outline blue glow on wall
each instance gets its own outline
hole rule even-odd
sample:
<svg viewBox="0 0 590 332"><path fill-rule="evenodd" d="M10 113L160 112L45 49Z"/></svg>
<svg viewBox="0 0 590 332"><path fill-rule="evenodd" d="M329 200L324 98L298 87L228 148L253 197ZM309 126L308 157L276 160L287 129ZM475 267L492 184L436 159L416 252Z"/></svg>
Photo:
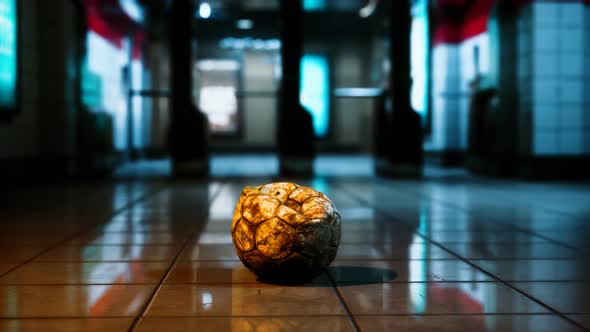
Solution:
<svg viewBox="0 0 590 332"><path fill-rule="evenodd" d="M326 6L326 0L304 0L303 4L304 8L304 10L309 11L315 11L324 9Z"/></svg>
<svg viewBox="0 0 590 332"><path fill-rule="evenodd" d="M91 111L104 112L111 114L113 118L113 141L116 149L122 150L127 148L126 134L127 130L127 101L123 83L122 68L129 63L129 57L125 51L111 44L110 42L94 32L89 31L87 35L87 68L84 72L83 83L82 82L84 96L82 97L85 102L91 102L86 104Z"/></svg>
<svg viewBox="0 0 590 332"><path fill-rule="evenodd" d="M304 55L301 65L301 81L300 102L312 115L314 129L316 137L323 137L327 134L329 126L329 104L330 100L329 81L329 73L328 62L325 56L315 55Z"/></svg>
<svg viewBox="0 0 590 332"><path fill-rule="evenodd" d="M429 38L428 5L427 0L420 0L415 2L412 8L411 43L411 67L412 75L411 104L414 110L420 114L425 122L428 110L428 101L429 97L428 84L429 76L428 72L429 54Z"/></svg>
<svg viewBox="0 0 590 332"><path fill-rule="evenodd" d="M18 57L17 50L17 25L16 0L0 0L0 108L5 109L11 109L16 107L17 81L17 61Z"/></svg>

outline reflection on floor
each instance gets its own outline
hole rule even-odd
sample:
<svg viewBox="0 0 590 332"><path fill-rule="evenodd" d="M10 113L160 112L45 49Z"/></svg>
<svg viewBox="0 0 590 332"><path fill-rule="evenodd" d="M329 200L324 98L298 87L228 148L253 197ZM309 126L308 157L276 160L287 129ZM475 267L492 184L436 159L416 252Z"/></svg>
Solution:
<svg viewBox="0 0 590 332"><path fill-rule="evenodd" d="M241 154L229 155L226 154L222 155L211 155L210 164L211 175L215 177L228 176L277 176L279 172L279 164L278 157L273 154ZM321 177L337 177L341 176L370 177L374 175L374 161L369 155L320 155L315 159L314 164L315 174ZM169 160L165 159L159 160L151 160L125 164L116 171L116 176L125 178L137 176L144 176L157 177L168 176L171 170Z"/></svg>
<svg viewBox="0 0 590 332"><path fill-rule="evenodd" d="M343 218L342 241L336 261L326 273L308 285L286 286L262 284L239 262L231 244L229 228L234 205L242 187L251 182L244 180L189 182L134 182L43 187L30 194L14 192L15 202L2 202L12 207L0 209L0 331L424 331L581 331L590 329L590 244L590 186L566 185L456 178L451 181L329 180L300 181L323 191L335 202Z"/></svg>

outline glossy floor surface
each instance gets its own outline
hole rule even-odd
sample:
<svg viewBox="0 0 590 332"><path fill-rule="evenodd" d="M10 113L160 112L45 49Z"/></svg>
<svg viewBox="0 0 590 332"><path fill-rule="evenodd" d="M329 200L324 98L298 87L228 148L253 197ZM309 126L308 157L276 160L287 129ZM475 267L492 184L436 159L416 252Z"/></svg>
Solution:
<svg viewBox="0 0 590 332"><path fill-rule="evenodd" d="M404 331L590 331L590 187L582 184L525 183L456 176L415 181L388 180L368 178L360 180L298 180L328 194L339 210L343 221L342 241L335 261L327 272L305 285L272 285L259 282L239 261L233 248L229 229L233 210L242 186L269 183L272 179L95 183L8 188L2 195L0 243L0 331Z"/></svg>

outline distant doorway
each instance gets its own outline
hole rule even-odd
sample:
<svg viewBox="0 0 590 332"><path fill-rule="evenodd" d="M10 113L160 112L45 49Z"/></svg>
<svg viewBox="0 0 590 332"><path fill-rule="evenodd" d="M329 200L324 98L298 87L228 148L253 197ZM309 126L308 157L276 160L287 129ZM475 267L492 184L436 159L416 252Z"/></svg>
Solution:
<svg viewBox="0 0 590 332"><path fill-rule="evenodd" d="M195 96L200 110L207 116L211 134L217 136L233 136L238 135L241 129L241 120L239 103L236 94L239 89L241 64L237 61L232 59L203 59L196 62L195 68L196 72L195 78L198 82Z"/></svg>

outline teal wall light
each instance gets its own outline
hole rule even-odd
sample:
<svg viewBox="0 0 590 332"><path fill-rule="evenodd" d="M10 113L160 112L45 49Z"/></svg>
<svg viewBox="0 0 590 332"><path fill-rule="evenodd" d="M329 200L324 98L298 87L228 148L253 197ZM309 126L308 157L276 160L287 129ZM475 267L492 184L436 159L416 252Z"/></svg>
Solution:
<svg viewBox="0 0 590 332"><path fill-rule="evenodd" d="M8 109L11 110L16 108L17 98L17 63L18 59L17 38L17 15L16 0L0 0L0 109L4 110Z"/></svg>
<svg viewBox="0 0 590 332"><path fill-rule="evenodd" d="M301 64L301 81L300 102L312 115L314 129L316 137L321 138L326 136L328 132L329 124L330 95L329 70L328 62L325 56L313 54L307 54L303 56Z"/></svg>

